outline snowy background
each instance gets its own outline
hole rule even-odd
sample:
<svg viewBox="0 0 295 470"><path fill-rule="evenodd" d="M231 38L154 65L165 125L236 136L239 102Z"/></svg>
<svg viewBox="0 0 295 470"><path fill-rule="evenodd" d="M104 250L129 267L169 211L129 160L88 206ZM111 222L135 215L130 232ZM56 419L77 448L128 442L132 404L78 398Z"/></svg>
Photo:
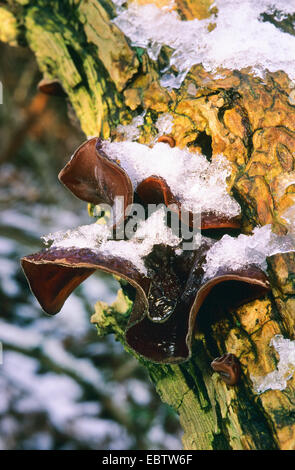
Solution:
<svg viewBox="0 0 295 470"><path fill-rule="evenodd" d="M0 366L0 449L181 449L181 433L177 417L171 409L161 403L143 369L112 337L98 338L95 327L89 321L96 300L111 302L115 299L118 285L110 275L94 275L84 282L67 301L61 313L54 317L46 316L31 294L19 264L19 257L39 250L42 245L39 237L50 232L91 222L87 214L86 205L73 197L57 180L57 175L73 151L84 139L74 118L70 122L64 99L51 98L35 118L31 111L36 101L36 85L41 77L33 57L26 49L10 48L0 45L0 78L3 84L4 102L0 107L1 135L0 178L0 340L3 344L3 362Z"/></svg>

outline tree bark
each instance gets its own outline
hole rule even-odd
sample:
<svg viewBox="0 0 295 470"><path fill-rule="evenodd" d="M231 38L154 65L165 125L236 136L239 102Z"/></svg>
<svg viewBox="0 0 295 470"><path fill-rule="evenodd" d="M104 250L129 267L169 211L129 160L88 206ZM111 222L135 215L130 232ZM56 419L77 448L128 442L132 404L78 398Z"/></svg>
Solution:
<svg viewBox="0 0 295 470"><path fill-rule="evenodd" d="M169 112L173 117L173 130L171 134L180 148L187 146L193 150L214 156L222 152L231 163L233 171L228 186L242 207L242 231L248 235L256 225L272 224L277 233L287 233L282 212L294 203L292 193L280 192L280 175L294 171L295 131L295 108L289 100L291 82L284 72L268 73L263 82L246 69L240 71L222 70L222 78L216 78L199 65L193 67L180 88L169 91L160 85L160 67L169 53L169 48L163 48L157 62L151 61L144 50L131 47L126 37L111 21L116 11L110 0L54 1L15 0L0 8L1 40L14 44L27 44L35 53L40 69L46 77L60 80L86 136L99 135L103 138L117 138L116 125L129 123L134 116L146 111L145 123L140 136L140 143L148 143L156 131L153 123L162 112ZM295 258L293 252L272 256L268 261L272 290L269 295L232 310L222 319L209 318L202 331L197 329L191 361L178 365L158 365L139 359L147 369L161 399L177 411L184 431L183 443L184 449L295 449L295 376L292 376L284 390L269 390L259 395L254 391L251 376L264 376L276 368L278 358L269 341L277 333L294 340L295 312ZM234 353L239 359L242 367L242 376L238 386L228 387L210 367L210 361L226 352ZM211 0L178 0L175 7L184 19L211 17L214 28L214 11ZM101 310L100 331L115 333L123 343L120 314L113 306ZM113 321L102 313L111 308ZM190 92L191 84L196 91L193 97ZM153 0L158 4L164 4L166 0Z"/></svg>

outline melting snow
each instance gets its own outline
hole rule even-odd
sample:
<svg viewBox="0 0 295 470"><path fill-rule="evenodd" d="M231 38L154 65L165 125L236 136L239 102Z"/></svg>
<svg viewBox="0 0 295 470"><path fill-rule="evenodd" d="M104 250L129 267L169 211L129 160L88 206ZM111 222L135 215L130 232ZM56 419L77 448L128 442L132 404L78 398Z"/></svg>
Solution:
<svg viewBox="0 0 295 470"><path fill-rule="evenodd" d="M129 141L137 140L140 134L140 129L138 128L144 124L144 115L145 113L142 114L132 119L131 123L127 125L121 125L121 124L117 126L116 130L122 134L126 140L131 140Z"/></svg>
<svg viewBox="0 0 295 470"><path fill-rule="evenodd" d="M151 252L154 245L159 244L163 244L171 246L177 246L181 241L165 223L165 213L164 208L161 208L156 211L146 220L139 223L138 228L133 237L127 241L123 240L119 241L114 240L110 240L103 244L101 248L104 254L109 255L117 256L131 261L141 272L146 273L146 270L143 258Z"/></svg>
<svg viewBox="0 0 295 470"><path fill-rule="evenodd" d="M67 248L71 247L82 248L98 248L101 244L110 234L110 228L106 225L94 223L95 224L84 225L74 229L67 230L66 232L62 231L55 232L42 237L46 245L53 242L51 246L55 248ZM91 244L89 247L89 242Z"/></svg>
<svg viewBox="0 0 295 470"><path fill-rule="evenodd" d="M279 236L273 233L271 229L271 225L266 225L262 227L256 227L253 231L253 235L239 235L236 239L226 234L208 250L206 257L206 262L204 266L205 274L203 279L208 279L214 276L221 267L229 267L237 269L253 264L260 267L263 270L267 270L266 257L279 252L285 252L295 250L294 241L290 236Z"/></svg>
<svg viewBox="0 0 295 470"><path fill-rule="evenodd" d="M295 37L281 31L272 24L261 20L261 15L266 12L271 13L277 10L281 11L283 18L286 13L295 11L294 1L278 0L245 0L237 2L236 0L216 0L215 5L218 9L217 17L212 16L208 19L200 20L182 21L175 11L169 12L150 4L141 6L133 2L126 10L121 7L117 10L118 15L113 21L130 39L133 46L146 48L151 59L156 60L163 45L170 46L174 51L170 59L170 66L175 66L179 73L178 77L168 73L163 77L163 86L174 87L178 88L192 66L196 64L202 63L206 70L215 72L220 67L234 69L240 69L251 66L256 74L262 77L266 69L272 72L283 69L293 80L295 76L295 64L294 59ZM216 27L212 31L207 30L210 23L216 23Z"/></svg>
<svg viewBox="0 0 295 470"><path fill-rule="evenodd" d="M279 361L276 369L265 376L259 377L255 376L251 376L255 392L260 394L268 390L284 390L287 386L287 381L292 378L295 371L295 342L285 338L281 335L275 335L270 342L270 346L274 347L279 356Z"/></svg>
<svg viewBox="0 0 295 470"><path fill-rule="evenodd" d="M158 118L155 124L155 125L158 130L159 135L168 134L172 131L173 125L173 117L171 114L167 113L162 113Z"/></svg>
<svg viewBox="0 0 295 470"><path fill-rule="evenodd" d="M164 245L174 246L178 245L181 241L165 223L165 209L162 207L152 214L149 218L138 223L138 227L133 237L129 240L107 240L107 236L111 232L104 226L95 224L79 227L76 229L49 235L42 238L47 242L52 241L52 247L57 248L88 248L98 253L106 255L119 257L131 261L141 272L146 273L146 270L143 258L151 252L154 245L163 243Z"/></svg>
<svg viewBox="0 0 295 470"><path fill-rule="evenodd" d="M193 154L186 149L182 150L177 147L172 148L164 143L156 143L152 148L136 142L114 142L104 141L103 148L107 155L114 160L119 160L122 167L130 177L135 188L145 178L154 175L164 178L175 196L179 199L184 209L196 213L207 212L211 211L233 217L240 213L240 206L227 192L226 178L230 175L231 171L230 165L224 156L219 155L210 163L202 154ZM163 125L163 121L158 124L162 129L169 129L170 124L166 116Z"/></svg>

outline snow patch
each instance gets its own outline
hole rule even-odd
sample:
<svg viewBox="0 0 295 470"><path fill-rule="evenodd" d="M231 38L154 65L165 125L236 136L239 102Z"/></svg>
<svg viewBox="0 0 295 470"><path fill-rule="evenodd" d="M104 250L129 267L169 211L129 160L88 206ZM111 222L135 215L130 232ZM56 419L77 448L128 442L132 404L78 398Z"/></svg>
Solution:
<svg viewBox="0 0 295 470"><path fill-rule="evenodd" d="M134 264L140 272L146 273L146 270L143 258L151 252L154 245L159 244L163 244L171 246L177 246L181 241L165 223L166 216L164 208L162 206L146 219L138 223L138 228L130 240L107 240L110 230L105 226L94 224L87 226L78 227L77 229L60 232L43 237L46 243L52 242L51 248L87 248L96 253L100 253L106 256L113 256L128 260Z"/></svg>
<svg viewBox="0 0 295 470"><path fill-rule="evenodd" d="M251 376L251 378L255 392L259 394L263 393L268 390L284 390L287 386L287 381L291 379L295 371L295 342L285 338L281 335L275 335L270 342L270 346L274 347L279 356L279 361L276 369L265 376L257 377L259 376Z"/></svg>
<svg viewBox="0 0 295 470"><path fill-rule="evenodd" d="M172 131L173 125L173 117L171 114L167 113L162 113L158 118L155 124L155 126L158 130L159 135L168 134Z"/></svg>
<svg viewBox="0 0 295 470"><path fill-rule="evenodd" d="M230 164L223 155L217 155L210 163L203 155L189 152L186 148L182 150L177 147L172 148L164 143L156 143L152 148L136 142L116 142L104 141L102 145L107 155L114 160L119 160L121 166L128 174L135 188L141 181L150 176L156 175L165 179L172 192L179 200L185 210L195 213L207 212L211 211L231 217L237 216L240 212L240 206L227 192L226 178L231 174ZM171 125L171 121L165 116L158 126L167 132Z"/></svg>
<svg viewBox="0 0 295 470"><path fill-rule="evenodd" d="M94 223L95 224L84 225L74 229L70 229L65 232L64 231L60 231L41 237L47 246L50 243L52 248L68 248L72 247L79 248L98 248L102 243L105 240L110 236L110 229L107 225Z"/></svg>
<svg viewBox="0 0 295 470"><path fill-rule="evenodd" d="M203 267L205 272L204 280L212 278L220 268L225 268L238 269L243 268L251 264L254 264L266 272L267 266L266 261L266 257L276 253L292 251L295 249L295 244L293 239L289 236L279 236L273 233L271 229L271 225L264 226L255 228L252 235L246 235L242 234L235 238L225 235L208 250L206 257L206 262Z"/></svg>
<svg viewBox="0 0 295 470"><path fill-rule="evenodd" d="M279 9L282 17L295 11L294 2L262 0L245 0L237 2L236 0L216 0L215 5L218 9L217 17L212 16L203 20L182 21L176 11L169 12L150 4L146 5L130 4L127 9L122 9L122 3L117 11L118 15L113 21L130 39L133 46L145 48L151 60L157 60L162 46L166 45L171 47L174 51L170 59L170 67L175 66L179 73L177 77L168 72L163 78L162 82L163 86L178 88L193 65L202 63L206 70L216 72L219 67L233 69L241 69L251 66L256 74L263 78L265 69L273 72L284 69L291 79L295 79L295 65L294 61L295 37L281 31L269 22L262 22L261 15L266 12L272 13ZM217 23L214 29L208 27L211 22Z"/></svg>
<svg viewBox="0 0 295 470"><path fill-rule="evenodd" d="M117 126L116 130L123 135L126 140L132 141L137 140L140 135L140 131L139 127L143 125L144 123L144 115L145 113L142 114L132 119L131 123L127 125L121 125L121 124Z"/></svg>

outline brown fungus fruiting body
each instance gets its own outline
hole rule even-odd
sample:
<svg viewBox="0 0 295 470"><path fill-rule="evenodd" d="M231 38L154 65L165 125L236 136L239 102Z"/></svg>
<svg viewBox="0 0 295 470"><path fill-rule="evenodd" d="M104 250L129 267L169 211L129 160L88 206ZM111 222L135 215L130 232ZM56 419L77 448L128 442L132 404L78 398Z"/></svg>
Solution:
<svg viewBox="0 0 295 470"><path fill-rule="evenodd" d="M163 135L159 137L157 141L159 143L166 143L172 148L174 148L176 144L176 143L173 137L169 135Z"/></svg>
<svg viewBox="0 0 295 470"><path fill-rule="evenodd" d="M173 194L165 179L161 177L153 175L145 179L139 183L136 189L136 192L140 199L142 201L146 204L160 204L162 203L171 208L172 212L176 213L182 221L192 227L194 224L194 214L190 212L185 216L181 203ZM239 230L241 225L240 216L233 217L229 218L228 216L212 212L202 212L201 215L200 226L201 230L234 229Z"/></svg>
<svg viewBox="0 0 295 470"><path fill-rule="evenodd" d="M67 96L67 94L63 88L60 81L56 79L47 79L43 78L38 84L38 90L44 94L52 96L65 97Z"/></svg>
<svg viewBox="0 0 295 470"><path fill-rule="evenodd" d="M116 197L123 197L124 203L123 213L114 222L115 225L122 221L126 215L126 208L133 203L133 186L126 172L115 162L109 159L100 147L100 139L96 138L92 138L82 144L76 151L69 162L61 171L58 176L61 182L77 197L82 200L96 205L103 204L108 204L113 206Z"/></svg>
<svg viewBox="0 0 295 470"><path fill-rule="evenodd" d="M206 307L206 302L211 296L217 302L226 304L227 308L264 295L269 291L269 284L264 273L257 268L253 267L243 271L224 270L205 282L202 281L204 272L202 268L208 248L213 243L205 239L200 247L193 251L184 251L182 255L176 254L174 248L156 244L151 253L146 257L147 275L143 275L132 263L127 260L86 249L65 249L51 248L22 259L22 266L34 294L45 311L50 314L58 313L67 298L74 289L97 269L113 274L128 281L136 290L136 295L126 332L127 343L139 354L152 361L162 363L176 363L185 361L190 357L193 334L198 313L202 309L210 307L210 302ZM233 295L231 299L223 295L223 286L235 282L237 295Z"/></svg>
<svg viewBox="0 0 295 470"><path fill-rule="evenodd" d="M216 358L211 362L211 366L214 371L218 373L224 382L228 385L232 386L237 384L240 378L241 370L240 363L237 357L234 354L228 353L220 357Z"/></svg>
<svg viewBox="0 0 295 470"><path fill-rule="evenodd" d="M168 206L174 206L174 212L187 224L187 218L183 217L183 212L181 208L181 203L173 194L169 186L164 178L154 175L145 179L134 189L130 179L125 170L121 168L120 163L113 160L103 151L101 138L94 137L83 143L75 152L68 164L63 168L59 174L60 181L77 197L82 200L96 205L104 203L113 206L116 196L122 196L124 199L124 205L123 212L118 219L114 221L114 226L124 221L127 215L127 207L133 203L135 193L138 195L143 204L156 204L163 203ZM201 230L232 229L240 229L240 216L230 218L224 215L217 213L212 212L201 214ZM188 213L188 224L193 225L194 214Z"/></svg>
<svg viewBox="0 0 295 470"><path fill-rule="evenodd" d="M178 207L179 203L178 200L174 197L172 192L165 180L161 177L153 175L147 178L140 182L137 187L136 192L141 200L146 204L158 204L163 203L168 206L169 205L176 204Z"/></svg>
<svg viewBox="0 0 295 470"><path fill-rule="evenodd" d="M38 253L24 257L21 262L32 291L45 311L50 314L57 313L73 290L83 281L97 270L113 274L127 281L135 289L136 294L125 335L127 343L138 354L152 361L160 363L176 363L186 361L191 355L193 334L198 318L206 318L216 305L224 305L226 309L265 295L269 289L269 283L264 273L255 266L249 266L243 269L222 269L211 278L204 280L205 273L203 267L206 260L206 253L216 240L203 237L201 245L195 250L181 250L181 246L172 247L161 244L155 245L152 250L144 259L146 270L145 275L130 261L114 255L107 255L101 250L92 250L88 248L62 248L53 246ZM128 206L132 204L135 192L131 180L123 168L103 152L102 141L98 138L92 138L82 144L59 175L61 182L78 198L95 205L105 203L113 206L116 196L124 197L124 212L114 221L114 225L125 221ZM179 203L164 179L157 176L151 176L140 183L136 189L137 194L144 204L157 204L162 202L166 205L176 203L176 213L181 217ZM239 227L239 219L228 219L217 214L212 213L202 216L201 229L217 229L221 227Z"/></svg>

